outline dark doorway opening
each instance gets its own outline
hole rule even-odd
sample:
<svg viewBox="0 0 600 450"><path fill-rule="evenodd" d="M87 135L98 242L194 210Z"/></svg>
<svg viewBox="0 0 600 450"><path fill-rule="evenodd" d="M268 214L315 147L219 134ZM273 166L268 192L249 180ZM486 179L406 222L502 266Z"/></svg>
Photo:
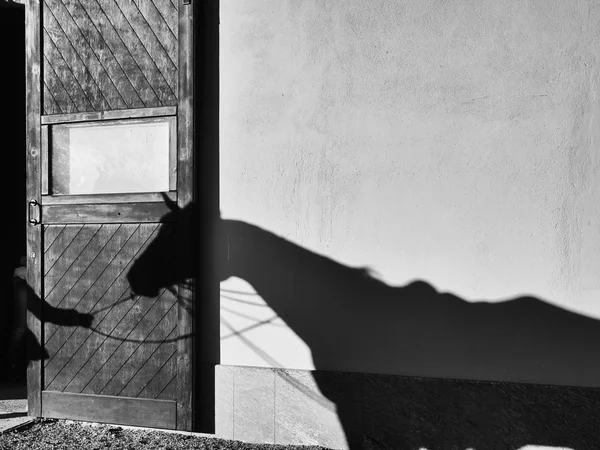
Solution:
<svg viewBox="0 0 600 450"><path fill-rule="evenodd" d="M13 294L13 272L26 250L26 171L25 154L26 150L25 101L25 7L11 2L0 1L0 39L2 51L2 102L0 108L0 118L2 137L0 145L2 153L2 196L4 205L3 216L4 246L1 259L0 288L0 337L3 344L8 342L10 331L14 321ZM1 345L0 350L1 361L5 364L4 353L8 345ZM5 367L1 367L2 374L6 374Z"/></svg>

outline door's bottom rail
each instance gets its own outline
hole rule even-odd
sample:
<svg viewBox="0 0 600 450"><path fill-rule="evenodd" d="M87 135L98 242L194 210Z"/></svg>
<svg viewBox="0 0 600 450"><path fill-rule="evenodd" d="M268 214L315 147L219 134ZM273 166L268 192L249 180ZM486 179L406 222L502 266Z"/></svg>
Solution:
<svg viewBox="0 0 600 450"><path fill-rule="evenodd" d="M42 391L42 417L128 425L168 429L176 429L176 401L112 396L83 394L52 391Z"/></svg>

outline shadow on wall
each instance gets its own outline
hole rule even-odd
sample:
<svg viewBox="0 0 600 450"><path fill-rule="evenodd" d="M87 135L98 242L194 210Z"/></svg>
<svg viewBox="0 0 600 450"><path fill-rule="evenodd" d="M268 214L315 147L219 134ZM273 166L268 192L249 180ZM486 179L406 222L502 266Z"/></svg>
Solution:
<svg viewBox="0 0 600 450"><path fill-rule="evenodd" d="M521 410L543 415L543 429L528 429L526 419L520 423L509 421L510 430L500 428L502 408L486 410L474 396L458 417L448 417L459 410L447 408L455 385L440 379L421 384L402 382L411 379L384 375L414 373L416 367L424 373L442 373L455 378L523 381L562 380L562 384L597 385L600 378L600 360L595 342L600 342L600 322L562 309L534 297L520 297L498 303L468 302L454 295L441 293L422 280L400 287L392 287L370 276L367 270L348 267L307 250L263 229L241 221L220 220L220 252L217 270L221 281L233 276L244 279L310 348L316 370L313 375L322 393L334 403L351 448L363 448L363 442L372 442L375 448L408 448L413 445L453 448L458 444L478 448L496 448L510 436L511 449L530 445L558 445L579 448L591 429L580 414L570 419L561 414L551 414L547 404L523 387L518 398L511 398L519 389L503 393L492 383L470 383L467 395L495 396L506 405L526 401ZM158 236L136 263L130 277L131 286L138 294L151 295L159 289L191 277L190 273L159 272L167 255L173 252L175 233L165 233ZM355 436L360 419L355 402L371 405L361 413L375 415L379 420L376 435ZM350 376L339 382L319 370L355 372L355 380ZM184 215L195 214L191 205L177 213ZM562 392L554 405L559 407L565 398ZM456 424L461 423L450 432L445 425ZM360 377L366 372L380 375ZM434 436L444 436L442 443ZM440 385L431 391L432 383ZM404 388L419 391L407 393Z"/></svg>

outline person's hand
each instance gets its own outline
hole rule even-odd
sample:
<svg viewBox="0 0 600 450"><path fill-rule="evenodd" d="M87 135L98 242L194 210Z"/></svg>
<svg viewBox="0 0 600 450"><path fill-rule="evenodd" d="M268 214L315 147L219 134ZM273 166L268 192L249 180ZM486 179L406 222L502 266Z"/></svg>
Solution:
<svg viewBox="0 0 600 450"><path fill-rule="evenodd" d="M93 314L81 313L73 309L64 311L63 316L64 320L63 324L70 326L80 326L88 328L92 325L94 317Z"/></svg>
<svg viewBox="0 0 600 450"><path fill-rule="evenodd" d="M82 313L78 313L80 322L78 325L87 328L91 327L92 323L93 323L94 317L92 314Z"/></svg>

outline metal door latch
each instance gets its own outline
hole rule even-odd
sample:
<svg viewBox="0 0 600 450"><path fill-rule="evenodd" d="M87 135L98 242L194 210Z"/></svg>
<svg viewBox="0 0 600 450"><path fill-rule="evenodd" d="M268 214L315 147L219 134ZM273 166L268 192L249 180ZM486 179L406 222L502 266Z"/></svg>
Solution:
<svg viewBox="0 0 600 450"><path fill-rule="evenodd" d="M40 210L40 203L35 199L29 200L28 209L28 220L29 224L33 226L41 223L40 216L41 215Z"/></svg>

